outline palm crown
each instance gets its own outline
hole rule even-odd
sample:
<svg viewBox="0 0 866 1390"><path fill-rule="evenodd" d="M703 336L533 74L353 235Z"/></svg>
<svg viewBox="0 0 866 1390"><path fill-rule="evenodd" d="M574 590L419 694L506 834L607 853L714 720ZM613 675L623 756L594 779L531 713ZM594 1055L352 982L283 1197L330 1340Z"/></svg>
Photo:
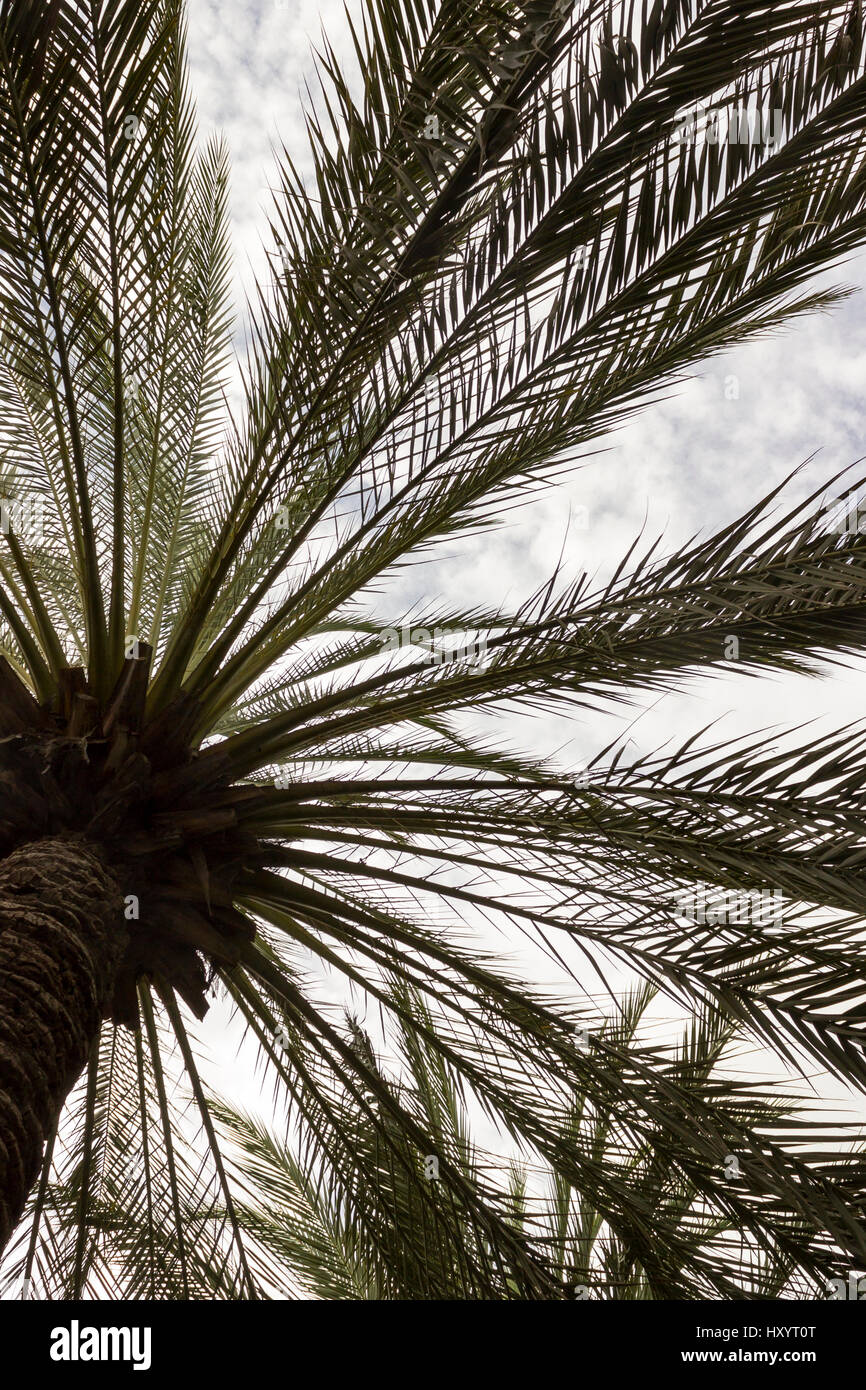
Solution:
<svg viewBox="0 0 866 1390"><path fill-rule="evenodd" d="M326 45L319 62L324 94L307 121L314 178L305 181L284 151L267 235L273 278L256 292L238 409L227 407L232 359L226 153L219 141L198 149L185 69L182 6L173 0L3 0L0 23L0 375L3 463L0 890L0 1193L5 1240L31 1197L8 1267L56 1292L251 1297L273 1286L273 1260L311 1269L316 1191L367 1261L363 1287L398 1297L558 1297L579 1285L669 1296L752 1296L864 1266L863 1162L844 1127L796 1113L716 1069L736 1027L793 1064L806 1060L864 1087L862 735L853 730L785 752L701 741L637 762L612 745L581 779L468 730L465 715L503 706L598 707L721 665L734 638L742 670L809 670L862 648L866 631L866 543L855 528L829 528L818 494L793 507L777 491L721 532L674 555L633 546L603 588L557 576L517 611L383 612L375 592L398 567L494 516L702 357L837 297L798 287L866 237L864 29L860 3L642 2L367 0L353 35L364 79L358 96ZM467 928L483 912L519 926L597 979L613 959L696 1013L689 1044L665 1049L638 1037L634 1000L604 1023L576 992L527 988ZM298 1152L209 1100L192 1031L217 973L288 1105ZM454 1096L478 1102L549 1176L552 1206L477 1166ZM313 958L341 974L402 1038L411 1078L389 1077L368 1038L321 1002L306 970ZM200 1118L204 1159L167 1090L172 1049ZM328 1255L307 1287L346 1296ZM733 112L735 139L704 129L706 110ZM687 904L702 884L720 894L706 911ZM752 903L768 892L779 909L768 922Z"/></svg>

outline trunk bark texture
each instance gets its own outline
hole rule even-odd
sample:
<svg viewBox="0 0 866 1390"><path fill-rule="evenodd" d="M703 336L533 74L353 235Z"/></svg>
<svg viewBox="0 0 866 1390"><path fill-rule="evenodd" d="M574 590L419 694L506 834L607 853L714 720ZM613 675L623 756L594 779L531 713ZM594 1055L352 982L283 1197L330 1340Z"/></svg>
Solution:
<svg viewBox="0 0 866 1390"><path fill-rule="evenodd" d="M68 1093L84 1067L100 1025L127 939L121 891L101 860L98 849L82 839L46 838L20 846L0 863L0 1250L4 1248L21 1215L30 1189L38 1176L44 1147Z"/></svg>

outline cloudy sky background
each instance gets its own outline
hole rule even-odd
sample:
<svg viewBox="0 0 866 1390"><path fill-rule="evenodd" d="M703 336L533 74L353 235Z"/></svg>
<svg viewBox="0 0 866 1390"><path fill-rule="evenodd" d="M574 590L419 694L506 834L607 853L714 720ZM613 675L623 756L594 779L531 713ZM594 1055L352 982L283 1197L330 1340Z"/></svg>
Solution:
<svg viewBox="0 0 866 1390"><path fill-rule="evenodd" d="M514 608L545 580L561 552L565 569L585 569L605 580L643 526L648 540L664 531L668 552L735 519L797 466L815 455L788 492L792 504L865 454L863 384L866 374L866 315L862 293L866 257L859 255L821 279L822 285L851 285L859 292L833 314L800 319L783 333L708 362L668 399L650 407L604 442L608 449L513 513L497 531L452 545L440 563L414 568L393 590L394 611L445 601ZM232 155L232 206L238 311L256 276L270 275L262 241L269 187L276 185L274 147L283 142L301 169L307 168L300 93L314 75L313 48L324 27L340 59L352 60L341 0L188 0L190 63L203 140L214 130L225 132ZM640 698L627 716L637 752L648 753L719 718L721 736L815 719L817 733L863 717L866 662L843 674L818 680L772 677L755 680L738 676L734 662L725 675L691 681L685 695ZM613 738L625 721L620 715L509 718L501 727L540 753L558 752L564 763L582 763ZM258 1109L249 1054L235 1055L237 1035L228 1035L226 1006L216 1003L201 1033L214 1064L208 1071L216 1089ZM578 507L589 513L586 530L574 526ZM840 1097L839 1087L817 1081L819 1092Z"/></svg>
<svg viewBox="0 0 866 1390"><path fill-rule="evenodd" d="M694 378L602 442L608 449L515 514L495 533L464 541L419 582L417 567L395 601L420 597L465 600L468 583L477 602L511 606L544 581L561 550L565 564L606 577L643 526L649 538L664 531L669 550L729 522L812 455L816 456L789 488L791 503L864 455L866 324L862 291L866 277L866 255L861 253L812 284L852 286L859 292L831 314L803 317L773 338L752 343L697 367ZM337 53L352 69L348 32L339 0L188 0L190 63L203 140L216 129L225 133L231 150L233 231L239 316L256 276L270 276L263 243L269 189L277 185L274 146L284 143L301 169L307 166L301 99L303 84L314 82L313 48L324 28ZM827 680L744 680L733 676L700 683L678 712L659 710L651 723L655 731L678 727L687 707L703 723L704 711L729 712L740 728L832 710L834 718L858 717L863 707L862 677ZM569 723L568 727L550 731L552 747L565 736L574 741L576 758L594 745ZM590 514L586 531L574 524L580 507Z"/></svg>

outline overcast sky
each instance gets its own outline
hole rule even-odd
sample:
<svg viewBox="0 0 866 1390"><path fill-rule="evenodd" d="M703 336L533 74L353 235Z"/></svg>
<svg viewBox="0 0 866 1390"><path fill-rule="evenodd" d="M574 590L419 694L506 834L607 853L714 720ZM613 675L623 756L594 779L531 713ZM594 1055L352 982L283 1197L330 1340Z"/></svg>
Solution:
<svg viewBox="0 0 866 1390"><path fill-rule="evenodd" d="M479 602L511 604L542 583L565 542L565 562L605 575L644 525L649 536L665 531L671 548L735 518L797 465L816 456L790 490L794 500L865 454L863 384L866 377L866 317L862 293L866 264L862 254L821 278L825 285L854 285L860 292L834 313L803 318L773 339L756 342L699 367L694 379L605 441L610 450L516 513L495 536L461 544L458 553L424 574L423 596L465 599L468 578ZM226 133L232 156L232 200L238 300L267 266L262 245L268 189L276 183L273 146L283 142L302 169L307 163L300 102L303 85L314 80L313 48L324 29L339 56L349 58L348 33L340 0L189 0L189 55L203 138L216 128ZM864 691L861 680L740 680L733 673L730 680L694 683L694 718L704 723L704 705L746 726L830 709L841 719L860 715ZM676 715L659 711L645 722L648 738L683 713L678 700ZM420 590L415 568L405 590L407 606ZM578 507L589 513L586 530L574 525ZM551 730L552 745L560 746L563 730Z"/></svg>

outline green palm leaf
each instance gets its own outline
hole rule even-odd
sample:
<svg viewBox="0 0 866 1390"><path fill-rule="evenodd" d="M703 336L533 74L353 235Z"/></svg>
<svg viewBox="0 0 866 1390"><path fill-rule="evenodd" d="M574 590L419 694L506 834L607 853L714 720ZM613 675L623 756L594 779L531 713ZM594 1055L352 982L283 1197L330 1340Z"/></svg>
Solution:
<svg viewBox="0 0 866 1390"><path fill-rule="evenodd" d="M813 281L866 239L866 53L860 3L510 0L368 0L348 31L365 81L356 85L325 42L306 116L310 178L283 152L265 239L273 273L246 308L244 361L233 355L226 148L196 143L181 0L4 0L0 15L0 482L14 524L0 527L0 1213L9 1271L57 1297L258 1298L289 1290L323 1298L640 1298L802 1296L866 1260L857 1129L786 1091L783 1104L726 1068L736 1046L760 1044L783 1076L816 1066L853 1090L865 1089L863 732L753 734L734 747L703 729L643 757L617 736L582 770L540 760L478 728L502 710L610 711L720 672L827 674L862 653L866 634L866 539L827 517L827 490L864 484L846 473L796 502L790 478L728 525L671 553L638 537L604 585L557 571L516 610L445 606L431 593L394 609L393 580L601 450L601 437L670 390L696 362L843 298ZM287 1130L218 1102L199 1028L219 980ZM773 118L740 141L693 140L697 109L746 106ZM657 994L693 1020L681 1044L645 1038L642 1019ZM481 1115L504 1144L497 1156L473 1138ZM544 961L544 984L528 985L523 944ZM362 1000L381 1037L337 1003Z"/></svg>

